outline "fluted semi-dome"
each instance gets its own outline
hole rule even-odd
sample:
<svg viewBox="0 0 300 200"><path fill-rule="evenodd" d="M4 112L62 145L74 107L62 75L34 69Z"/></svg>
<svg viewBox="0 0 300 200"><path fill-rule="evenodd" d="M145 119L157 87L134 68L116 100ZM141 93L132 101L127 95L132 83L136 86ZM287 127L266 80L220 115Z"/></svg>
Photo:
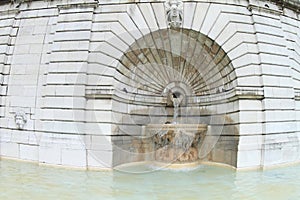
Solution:
<svg viewBox="0 0 300 200"><path fill-rule="evenodd" d="M131 45L129 49L125 52L120 61L118 68L119 72L124 75L119 81L130 86L136 92L151 95L161 95L173 87L181 87L187 94L199 96L216 93L221 91L230 90L233 86L233 82L236 78L232 65L229 58L221 47L215 42L208 37L196 31L184 29L163 29L151 33L141 38Z"/></svg>

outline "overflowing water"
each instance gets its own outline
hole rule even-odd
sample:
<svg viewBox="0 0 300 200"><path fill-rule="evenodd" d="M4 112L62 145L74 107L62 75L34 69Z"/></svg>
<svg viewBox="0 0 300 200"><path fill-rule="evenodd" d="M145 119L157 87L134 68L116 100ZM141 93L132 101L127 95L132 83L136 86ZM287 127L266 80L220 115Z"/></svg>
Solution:
<svg viewBox="0 0 300 200"><path fill-rule="evenodd" d="M173 124L177 124L177 122L178 124L177 119L179 115L179 107L183 99L183 95L179 93L175 93L171 95L171 100L173 104L174 109L173 118Z"/></svg>
<svg viewBox="0 0 300 200"><path fill-rule="evenodd" d="M188 171L156 170L148 166L138 166L123 168L124 171L134 171L147 169L151 172L138 174L118 171L104 171L98 172L92 171L70 170L39 166L32 164L3 160L0 163L0 199L11 200L19 199L42 200L54 199L67 200L92 200L96 199L113 200L157 199L188 200L198 199L209 200L256 200L260 199L267 200L296 200L300 199L300 165L263 171L259 171L237 172L233 169L211 166L201 166L193 170Z"/></svg>
<svg viewBox="0 0 300 200"><path fill-rule="evenodd" d="M177 124L177 121L179 109L179 105L176 103L174 103L174 109L173 120L173 124Z"/></svg>

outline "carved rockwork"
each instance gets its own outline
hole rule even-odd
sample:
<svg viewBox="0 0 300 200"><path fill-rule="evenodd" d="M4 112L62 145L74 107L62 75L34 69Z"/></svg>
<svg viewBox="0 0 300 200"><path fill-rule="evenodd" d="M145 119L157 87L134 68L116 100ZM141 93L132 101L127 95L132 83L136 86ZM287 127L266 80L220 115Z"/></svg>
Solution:
<svg viewBox="0 0 300 200"><path fill-rule="evenodd" d="M198 153L198 149L201 142L204 138L207 130L207 125L200 124L196 125L197 124L167 124L163 125L149 125L147 128L148 133L153 134L154 132L153 139L155 151L155 160L161 162L171 162L180 163L193 162L199 160Z"/></svg>

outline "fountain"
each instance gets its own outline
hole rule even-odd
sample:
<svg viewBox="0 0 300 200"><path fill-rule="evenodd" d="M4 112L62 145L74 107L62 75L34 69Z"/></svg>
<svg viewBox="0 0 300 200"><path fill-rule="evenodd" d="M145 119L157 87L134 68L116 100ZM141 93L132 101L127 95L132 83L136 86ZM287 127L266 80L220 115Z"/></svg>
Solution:
<svg viewBox="0 0 300 200"><path fill-rule="evenodd" d="M180 107L186 103L185 99L187 95L177 90L170 90L168 96L172 102L173 112L173 121L162 124L149 124L146 128L147 133L153 136L153 140L155 153L155 161L168 163L183 164L197 161L199 160L198 151L199 147L205 136L207 129L207 125L201 124L182 124L178 122L180 117Z"/></svg>
<svg viewBox="0 0 300 200"><path fill-rule="evenodd" d="M203 143L207 130L207 125L195 123L199 116L195 110L199 103L194 100L199 94L195 93L196 84L200 84L199 87L207 87L200 72L195 68L196 64L191 58L188 59L182 56L183 47L182 41L190 41L181 28L183 21L183 4L182 0L166 0L165 7L168 29L163 31L164 35L168 35L167 41L169 41L167 48L160 49L162 54L157 56L163 61L159 64L154 60L151 62L142 63L140 58L146 58L144 50L148 51L152 53L152 46L144 41L145 48L141 51L141 46L136 42L124 57L124 62L133 73L129 72L130 82L128 85L132 85L132 89L137 92L128 92L128 90L124 90L123 81L120 88L123 93L136 95L133 103L131 99L128 103L138 106L135 110L132 105L131 106L129 115L138 120L128 121L122 118L121 122L117 131L121 135L133 135L132 139L114 141L117 147L118 155L115 160L116 166L127 162L150 161L156 161L169 164L184 164L193 163L199 160L201 142ZM153 72L158 76L151 77L149 69L153 69ZM127 63L129 58L137 61L132 63ZM140 134L144 137L138 138ZM138 50L136 53L132 49ZM169 55L173 56L171 59Z"/></svg>

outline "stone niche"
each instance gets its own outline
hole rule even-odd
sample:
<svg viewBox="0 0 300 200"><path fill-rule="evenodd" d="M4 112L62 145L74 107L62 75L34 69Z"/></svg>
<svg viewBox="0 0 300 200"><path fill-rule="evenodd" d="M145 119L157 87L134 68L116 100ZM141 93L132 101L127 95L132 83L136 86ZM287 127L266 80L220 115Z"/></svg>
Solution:
<svg viewBox="0 0 300 200"><path fill-rule="evenodd" d="M222 135L215 134L220 131L218 126L203 124L149 124L144 126L139 126L140 135L122 135L120 131L119 134L113 136L112 140L114 148L113 165L115 166L127 163L136 162L154 162L170 164L184 164L198 162L210 162L221 163L232 166L236 166L237 162L237 155L239 139L238 130L232 126L226 126L222 127ZM229 136L225 134L234 134Z"/></svg>

